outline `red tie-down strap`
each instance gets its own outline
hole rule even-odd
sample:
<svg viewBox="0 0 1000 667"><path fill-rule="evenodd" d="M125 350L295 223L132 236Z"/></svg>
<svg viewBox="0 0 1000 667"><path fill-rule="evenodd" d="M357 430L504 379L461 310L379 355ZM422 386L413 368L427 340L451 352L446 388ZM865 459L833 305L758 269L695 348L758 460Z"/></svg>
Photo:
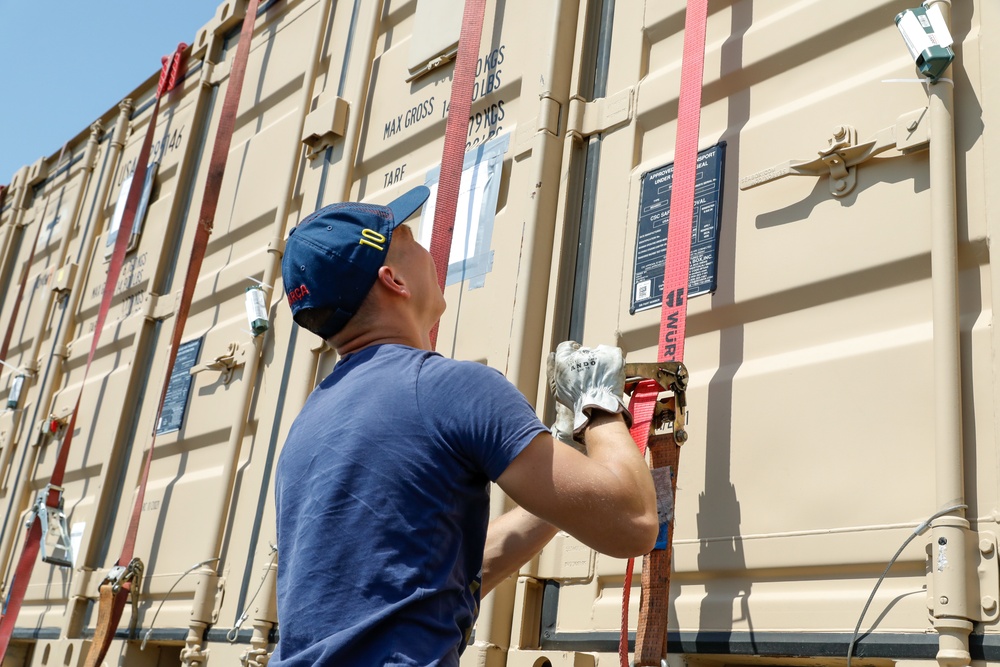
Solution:
<svg viewBox="0 0 1000 667"><path fill-rule="evenodd" d="M129 579L131 572L141 573L142 564L134 556L140 517L152 461L156 437L156 427L160 420L171 377L170 369L174 366L212 230L230 149L245 76L251 41L258 12L259 0L249 0L230 74L219 122L208 167L206 183L186 275L175 317L165 376L152 433L135 496L133 508L123 545L114 569L121 575L117 581L105 580L100 587L98 621L92 643L85 662L85 667L97 667L102 664L119 625L126 603L139 583L137 579Z"/></svg>
<svg viewBox="0 0 1000 667"><path fill-rule="evenodd" d="M486 0L466 0L449 102L444 144L430 245L430 252L433 257L440 289L444 292L463 167L476 65L481 40ZM432 348L436 347L438 328L437 322L429 335Z"/></svg>
<svg viewBox="0 0 1000 667"><path fill-rule="evenodd" d="M686 11L674 166L658 347L658 362L683 361L685 340L692 229L694 214L694 196L700 123L708 0L688 0ZM640 611L637 627L634 660L636 666L658 666L666 653L670 577L674 521L667 522L663 545L644 557ZM636 432L637 418L631 430L642 450L648 442L652 469L667 471L671 491L676 491L680 448L672 433L650 436L651 422L646 422L643 434ZM628 601L634 563L628 562L623 600L623 617L620 647L621 667L628 667ZM656 400L656 391L641 394L634 410L651 413Z"/></svg>
<svg viewBox="0 0 1000 667"><path fill-rule="evenodd" d="M110 263L80 391L68 424L46 491L44 503L51 511L59 510L62 504L61 489L83 391L86 387L86 379L93 361L120 274L138 207L156 126L161 96L168 92L177 79L182 55L187 46L181 43L171 58L163 58L156 99L136 165ZM0 661L6 654L31 574L40 549L40 541L44 538L36 507L31 513L25 541L11 585L7 602L0 625Z"/></svg>
<svg viewBox="0 0 1000 667"><path fill-rule="evenodd" d="M644 380L638 383L631 396L629 408L633 420L630 433L640 452L644 457L648 445L656 401L660 390L659 384L652 380ZM619 644L619 655L622 667L628 667L628 619L634 563L634 559L628 559L623 587L622 618L622 631Z"/></svg>

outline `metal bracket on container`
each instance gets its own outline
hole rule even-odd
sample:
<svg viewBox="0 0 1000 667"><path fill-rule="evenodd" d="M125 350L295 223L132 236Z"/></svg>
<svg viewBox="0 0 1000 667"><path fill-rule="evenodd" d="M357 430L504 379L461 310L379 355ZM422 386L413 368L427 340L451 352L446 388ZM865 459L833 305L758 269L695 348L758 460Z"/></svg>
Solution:
<svg viewBox="0 0 1000 667"><path fill-rule="evenodd" d="M46 436L55 436L59 430L67 426L73 413L73 405L72 404L53 409L49 415L38 422L38 439L32 443L32 446L39 446L50 443L54 439Z"/></svg>
<svg viewBox="0 0 1000 667"><path fill-rule="evenodd" d="M65 294L70 292L75 281L78 269L78 265L73 262L67 262L64 266L60 267L54 274L51 284L51 290L58 294Z"/></svg>
<svg viewBox="0 0 1000 667"><path fill-rule="evenodd" d="M965 535L965 559L971 575L968 580L968 597L963 614L975 622L992 623L1000 619L1000 569L997 562L998 556L998 537L992 532L979 532L969 529L962 529ZM936 549L941 546L928 541L925 548L929 565L926 576L927 608L931 616L948 615L950 606L955 606L959 601L949 600L935 591L934 565L939 557ZM971 568L975 567L976 574L972 575ZM962 558L960 554L951 557Z"/></svg>
<svg viewBox="0 0 1000 667"><path fill-rule="evenodd" d="M740 189L747 190L789 176L829 176L830 193L836 197L845 197L853 191L857 184L856 169L858 165L888 150L895 149L904 155L926 148L930 140L926 107L899 116L894 125L880 131L870 140L859 144L857 130L849 125L837 126L828 140L829 146L819 152L819 157L812 160L792 160L741 178Z"/></svg>
<svg viewBox="0 0 1000 667"><path fill-rule="evenodd" d="M48 169L45 163L45 158L40 158L28 168L27 178L25 184L29 187L36 185L45 179L48 174Z"/></svg>
<svg viewBox="0 0 1000 667"><path fill-rule="evenodd" d="M515 132L513 157L519 158L533 149L535 138L539 133L544 133L552 137L559 137L561 112L563 105L547 92L539 96L539 112L537 116L522 122L518 122ZM585 103L578 99L581 104Z"/></svg>
<svg viewBox="0 0 1000 667"><path fill-rule="evenodd" d="M577 139L583 139L592 135L602 133L620 125L630 122L633 116L633 110L634 86L626 88L611 96L597 99L589 102L578 96L571 97L568 104L567 135Z"/></svg>
<svg viewBox="0 0 1000 667"><path fill-rule="evenodd" d="M668 361L660 363L628 363L625 367L626 378L625 389L627 393L632 393L641 380L650 379L658 383L662 391L672 392L673 396L658 399L654 408L653 428L657 430L671 428L676 442L680 445L687 441L688 435L685 429L687 404L686 397L689 375L683 362Z"/></svg>
<svg viewBox="0 0 1000 667"><path fill-rule="evenodd" d="M308 158L313 158L335 143L340 138L345 135L349 112L349 103L344 99L337 96L320 103L317 108L306 116L303 126L301 141L307 148L306 153Z"/></svg>
<svg viewBox="0 0 1000 667"><path fill-rule="evenodd" d="M193 366L188 372L193 376L203 371L213 370L222 372L222 379L224 384L228 384L232 379L235 369L245 364L247 359L247 347L237 342L230 342L225 353L206 363ZM251 348L254 343L250 343Z"/></svg>
<svg viewBox="0 0 1000 667"><path fill-rule="evenodd" d="M142 316L146 319L152 321L161 321L174 314L178 294L172 295L160 295L147 293L142 308Z"/></svg>
<svg viewBox="0 0 1000 667"><path fill-rule="evenodd" d="M277 237L269 241L266 248L267 252L277 255L278 258L283 257L285 245L285 239Z"/></svg>

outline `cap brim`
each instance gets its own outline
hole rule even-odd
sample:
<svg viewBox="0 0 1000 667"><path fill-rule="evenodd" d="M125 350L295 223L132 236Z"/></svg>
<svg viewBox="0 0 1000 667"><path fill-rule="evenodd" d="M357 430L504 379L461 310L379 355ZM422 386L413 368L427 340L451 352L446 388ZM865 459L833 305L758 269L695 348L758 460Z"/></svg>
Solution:
<svg viewBox="0 0 1000 667"><path fill-rule="evenodd" d="M423 206L424 202L429 198L430 190L425 186L421 185L416 187L397 198L386 206L392 211L395 225L401 224Z"/></svg>

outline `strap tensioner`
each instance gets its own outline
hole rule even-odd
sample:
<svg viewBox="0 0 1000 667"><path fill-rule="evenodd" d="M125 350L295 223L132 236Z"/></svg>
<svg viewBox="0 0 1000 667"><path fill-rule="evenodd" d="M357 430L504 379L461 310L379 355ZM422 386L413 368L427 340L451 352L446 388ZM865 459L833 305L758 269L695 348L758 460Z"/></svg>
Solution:
<svg viewBox="0 0 1000 667"><path fill-rule="evenodd" d="M688 371L682 361L666 361L658 363L628 363L625 368L626 376L625 389L626 393L632 393L641 380L654 380L664 392L669 391L674 395L658 399L654 407L653 428L658 430L670 427L678 445L687 441L688 435L685 429L686 417L686 393L689 377Z"/></svg>

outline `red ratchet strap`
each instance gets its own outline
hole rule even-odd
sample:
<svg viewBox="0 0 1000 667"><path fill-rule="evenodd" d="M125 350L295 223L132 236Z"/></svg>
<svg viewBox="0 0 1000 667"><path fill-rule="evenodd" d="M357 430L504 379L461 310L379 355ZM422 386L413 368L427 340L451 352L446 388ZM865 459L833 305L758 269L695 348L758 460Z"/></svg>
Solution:
<svg viewBox="0 0 1000 667"><path fill-rule="evenodd" d="M683 361L685 337L696 170L700 124L708 0L688 0L686 13L674 166L658 349L658 362ZM666 652L670 576L674 523L671 519L667 527L666 548L655 550L644 557L639 621L637 626L634 662L636 666L659 666ZM652 414L657 395L656 382L646 381L639 385L633 396L635 415L632 431L640 450L644 451L648 442L652 468L670 468L673 492L676 488L680 448L672 433L650 436ZM627 667L628 600L633 562L628 563L623 599L623 618L620 654L622 667ZM640 413L645 423L640 429Z"/></svg>
<svg viewBox="0 0 1000 667"><path fill-rule="evenodd" d="M244 80L251 41L260 0L249 0L237 49L230 72L229 80L208 168L208 174L190 258L180 301L176 314L164 380L151 439L143 467L128 528L115 569L125 574L117 581L105 580L101 586L97 628L84 667L96 667L102 664L118 627L125 605L138 582L127 575L131 568L142 567L134 558L137 533L156 439L156 426L160 421L173 367L175 363L213 225L231 143Z"/></svg>
<svg viewBox="0 0 1000 667"><path fill-rule="evenodd" d="M17 295L14 301L6 333L0 347L0 361L6 362L21 303L24 293L30 270L34 260L41 231L44 226L48 203L48 199L46 199L31 248L27 261L23 268L19 283ZM6 193L6 187L0 195L0 209L2 209L3 199Z"/></svg>
<svg viewBox="0 0 1000 667"><path fill-rule="evenodd" d="M171 58L164 57L154 106L136 165L110 263L80 391L73 411L48 484L43 492L46 510L51 512L62 511L62 485L81 400L91 365L95 355L118 280L138 207L154 135L161 97L176 83L182 52L187 45L181 44ZM37 505L29 518L30 522L23 549L11 586L8 601L0 625L0 659L5 656L40 547L43 536Z"/></svg>
<svg viewBox="0 0 1000 667"><path fill-rule="evenodd" d="M466 0L465 4L447 117L444 146L440 171L430 249L435 265L440 289L444 292L463 167L476 66L481 39L486 0ZM432 348L436 347L438 323L429 334Z"/></svg>

